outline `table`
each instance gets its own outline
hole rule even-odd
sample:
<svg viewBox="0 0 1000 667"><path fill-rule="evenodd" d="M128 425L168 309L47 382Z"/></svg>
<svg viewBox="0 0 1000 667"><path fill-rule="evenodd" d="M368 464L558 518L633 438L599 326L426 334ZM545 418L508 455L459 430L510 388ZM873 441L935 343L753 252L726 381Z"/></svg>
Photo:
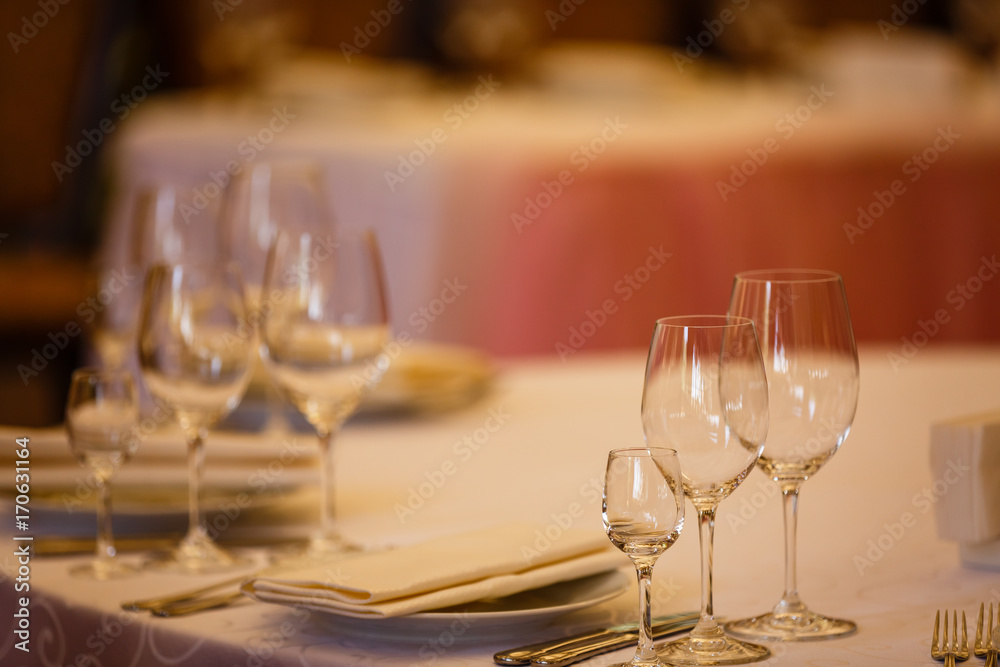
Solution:
<svg viewBox="0 0 1000 667"><path fill-rule="evenodd" d="M855 425L844 447L804 489L800 506L799 569L801 594L816 610L858 621L857 635L829 642L774 646L770 665L852 665L929 664L930 633L936 608L956 608L973 617L981 601L1000 598L1000 571L961 567L957 545L937 539L934 512L922 493L934 487L928 457L930 423L968 413L994 409L1000 404L1000 347L923 349L904 364L893 366L890 347L861 347L861 394ZM583 508L573 525L600 530L600 479L607 449L643 442L638 415L645 355L636 351L613 354L578 354L564 363L554 356L506 363L494 391L480 402L454 413L408 420L366 420L349 424L342 434L338 495L346 535L367 544L401 543L515 518L550 524L564 519L574 502ZM28 663L7 635L0 646L3 664L84 665L89 654L105 665L489 665L494 651L556 635L568 629L634 617L634 589L610 602L566 616L553 626L476 640L483 628L442 628L440 634L402 643L337 630L300 611L271 605L247 604L186 618L160 619L119 611L120 600L175 590L204 579L147 572L132 580L100 584L66 576L74 557L38 557L31 561L31 649ZM715 613L735 617L758 612L777 600L782 582L781 507L773 485L757 471L720 508L716 526ZM656 566L654 614L696 608L699 602L698 543L690 528ZM455 471L405 513L410 493L446 467ZM13 609L14 558L5 547L2 608ZM628 655L624 650L586 663L603 666ZM468 435L479 449L457 446ZM916 518L902 528L904 512Z"/></svg>
<svg viewBox="0 0 1000 667"><path fill-rule="evenodd" d="M648 322L667 314L725 311L733 274L741 270L784 267L823 268L843 273L858 339L899 342L922 336L920 324L944 310L934 342L999 342L994 314L1000 306L994 256L1000 246L1000 192L993 181L1000 170L1000 86L955 67L953 51L877 36L859 47L833 40L829 66L802 64L799 77L754 79L699 77L695 67L679 73L669 52L580 50L544 55L535 78L517 81L485 75L444 85L411 68L347 66L335 57L291 63L250 92L214 91L148 100L122 128L111 154L124 194L143 180L189 178L211 193L226 165L296 156L316 159L324 165L334 209L342 223L374 227L384 248L394 328L418 338L470 345L503 355L564 353L643 345L649 340ZM112 224L112 244L125 236Z"/></svg>

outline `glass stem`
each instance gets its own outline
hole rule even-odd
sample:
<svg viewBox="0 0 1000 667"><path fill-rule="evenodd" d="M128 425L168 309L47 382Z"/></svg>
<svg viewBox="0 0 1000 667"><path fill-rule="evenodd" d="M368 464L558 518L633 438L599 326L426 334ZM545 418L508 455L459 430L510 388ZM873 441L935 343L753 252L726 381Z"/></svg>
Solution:
<svg viewBox="0 0 1000 667"><path fill-rule="evenodd" d="M194 429L187 434L188 452L189 484L188 490L189 518L189 527L185 541L198 541L207 539L208 535L201 504L201 492L204 464L204 438L201 429Z"/></svg>
<svg viewBox="0 0 1000 667"><path fill-rule="evenodd" d="M802 615L807 610L799 597L797 586L797 521L798 499L801 482L782 482L782 495L784 515L785 550L785 577L784 592L781 599L772 612L777 616Z"/></svg>
<svg viewBox="0 0 1000 667"><path fill-rule="evenodd" d="M320 531L319 540L337 540L337 534L335 528L335 498L334 475L335 467L333 442L336 434L336 429L317 429L321 460L321 495L320 518Z"/></svg>
<svg viewBox="0 0 1000 667"><path fill-rule="evenodd" d="M713 596L712 592L714 525L716 513L716 505L696 507L698 512L701 561L701 584L702 604L699 621L691 633L693 638L710 640L719 638L724 634L714 617Z"/></svg>
<svg viewBox="0 0 1000 667"><path fill-rule="evenodd" d="M657 655L654 649L651 626L651 588L654 560L643 560L634 560L636 569L639 594L639 640L634 661L643 663L655 661Z"/></svg>
<svg viewBox="0 0 1000 667"><path fill-rule="evenodd" d="M98 478L99 497L96 510L97 527L96 548L95 558L100 563L109 563L116 553L113 541L110 487L110 480Z"/></svg>

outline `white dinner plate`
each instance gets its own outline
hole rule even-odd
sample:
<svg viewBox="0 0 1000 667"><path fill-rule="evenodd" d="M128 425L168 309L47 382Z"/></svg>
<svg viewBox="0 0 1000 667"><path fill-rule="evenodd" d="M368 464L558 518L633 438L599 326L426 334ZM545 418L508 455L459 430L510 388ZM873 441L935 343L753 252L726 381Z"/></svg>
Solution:
<svg viewBox="0 0 1000 667"><path fill-rule="evenodd" d="M341 615L333 611L316 611L313 617L319 629L335 631L339 633L376 637L387 640L424 642L445 632L449 633L448 641L477 641L494 636L508 637L522 627L536 630L546 626L560 616L607 601L625 592L630 586L631 578L618 569L519 593L501 598L487 599L447 608L397 617L373 619Z"/></svg>

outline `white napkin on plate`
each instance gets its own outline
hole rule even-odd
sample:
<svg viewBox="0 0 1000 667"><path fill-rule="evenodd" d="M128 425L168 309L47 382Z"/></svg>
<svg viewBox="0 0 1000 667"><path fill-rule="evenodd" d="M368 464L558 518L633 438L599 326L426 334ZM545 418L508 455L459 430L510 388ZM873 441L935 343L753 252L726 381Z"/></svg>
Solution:
<svg viewBox="0 0 1000 667"><path fill-rule="evenodd" d="M244 584L243 592L258 601L299 606L360 618L387 618L451 606L482 599L500 597L617 568L623 565L624 555L612 546L604 533L574 529L561 530L551 538L552 528L530 524L508 524L385 551L345 555L323 564L275 576L254 578Z"/></svg>

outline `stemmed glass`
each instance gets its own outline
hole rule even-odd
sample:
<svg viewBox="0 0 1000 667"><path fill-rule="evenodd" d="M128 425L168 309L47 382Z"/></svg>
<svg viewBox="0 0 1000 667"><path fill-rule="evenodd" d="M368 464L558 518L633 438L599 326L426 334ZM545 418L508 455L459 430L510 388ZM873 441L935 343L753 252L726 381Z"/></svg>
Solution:
<svg viewBox="0 0 1000 667"><path fill-rule="evenodd" d="M230 256L240 261L251 304L255 304L263 281L267 253L279 228L289 227L320 232L328 229L332 218L324 185L323 169L319 163L303 159L257 162L249 165L233 178L226 188L221 214L225 245Z"/></svg>
<svg viewBox="0 0 1000 667"><path fill-rule="evenodd" d="M858 359L842 278L833 272L810 270L768 270L740 273L735 277L729 313L754 319L760 336L770 394L771 427L766 450L757 465L780 486L783 498L785 535L785 591L771 612L756 617L730 622L726 627L731 634L751 639L784 641L838 637L854 632L857 626L852 621L829 618L810 611L798 595L796 568L796 538L798 497L801 484L820 469L845 441L855 414L859 387Z"/></svg>
<svg viewBox="0 0 1000 667"><path fill-rule="evenodd" d="M639 638L636 653L630 662L617 664L611 667L665 667L654 650L651 629L650 589L655 561L679 538L684 522L684 501L678 456L674 450L656 447L612 450L608 455L602 509L603 524L610 540L632 560L636 568L639 588Z"/></svg>
<svg viewBox="0 0 1000 667"><path fill-rule="evenodd" d="M702 604L699 621L688 636L660 647L660 655L667 663L691 665L741 664L765 659L770 655L768 648L728 638L713 616L712 579L714 523L718 504L739 486L754 466L763 449L768 425L768 397L766 379L753 323L749 319L721 316L668 317L657 321L648 356L642 404L642 423L648 446L667 446L678 451L684 492L698 513L701 556Z"/></svg>
<svg viewBox="0 0 1000 667"><path fill-rule="evenodd" d="M239 560L218 547L209 536L200 503L204 455L204 442L209 428L238 405L247 385L255 341L252 329L247 327L242 282L238 268L231 264L157 264L146 273L139 329L139 360L143 378L151 394L166 403L182 429L188 448L189 485L189 529L167 563L175 569L191 572L224 570L239 564Z"/></svg>
<svg viewBox="0 0 1000 667"><path fill-rule="evenodd" d="M309 554L320 557L350 548L334 526L334 458L333 441L339 428L358 408L363 398L380 380L391 360L384 349L390 338L382 267L375 236L371 232L346 230L318 234L288 229L280 231L269 252L260 312L270 313L260 327L262 356L270 376L282 392L316 430L321 452L321 483L320 526L311 539Z"/></svg>
<svg viewBox="0 0 1000 667"><path fill-rule="evenodd" d="M137 569L117 560L112 531L111 494L111 482L120 467L131 458L138 446L139 407L135 388L130 373L84 368L73 372L67 401L65 422L71 450L82 465L89 468L93 475L99 494L96 511L97 533L95 558L90 562L72 569L70 573L105 580L133 573Z"/></svg>

